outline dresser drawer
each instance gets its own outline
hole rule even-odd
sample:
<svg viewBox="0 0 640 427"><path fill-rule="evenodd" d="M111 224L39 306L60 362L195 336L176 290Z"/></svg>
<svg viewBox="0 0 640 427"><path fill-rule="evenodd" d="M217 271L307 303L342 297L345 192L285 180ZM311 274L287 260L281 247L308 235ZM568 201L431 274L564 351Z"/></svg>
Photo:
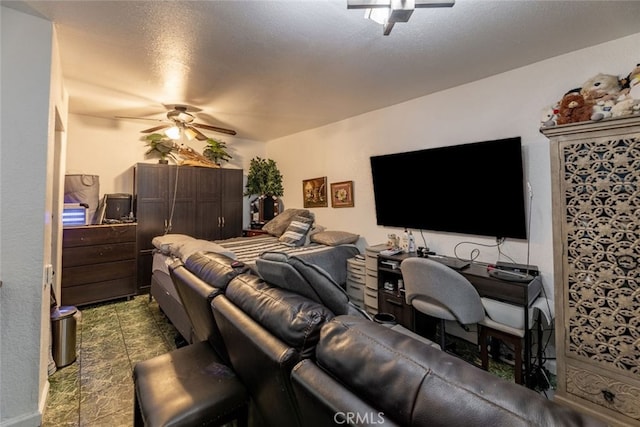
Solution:
<svg viewBox="0 0 640 427"><path fill-rule="evenodd" d="M355 274L364 275L366 270L365 266L365 262L363 260L359 260L355 258L352 258L347 260L347 270Z"/></svg>
<svg viewBox="0 0 640 427"><path fill-rule="evenodd" d="M364 300L366 305L372 307L378 307L378 295L377 291L378 290L374 291L368 288L365 288L364 296Z"/></svg>
<svg viewBox="0 0 640 427"><path fill-rule="evenodd" d="M366 288L371 289L369 290L377 292L378 288L378 280L377 273L373 274L369 271L368 270L365 278L365 282Z"/></svg>
<svg viewBox="0 0 640 427"><path fill-rule="evenodd" d="M129 243L107 244L103 245L70 247L63 249L62 264L63 268L84 265L101 263L117 261L129 259L134 259L136 255L135 250L135 242L127 242Z"/></svg>
<svg viewBox="0 0 640 427"><path fill-rule="evenodd" d="M136 262L134 258L133 260L118 261L114 262L65 268L61 281L62 288L71 287L91 283L103 282L118 279L130 277L135 277L136 271ZM63 289L63 293L67 291Z"/></svg>
<svg viewBox="0 0 640 427"><path fill-rule="evenodd" d="M600 373L596 373L589 370L569 365L567 368L566 379L567 377L566 387L567 393L581 398L637 421L640 420L640 386L631 384L628 380L622 381L610 378Z"/></svg>
<svg viewBox="0 0 640 427"><path fill-rule="evenodd" d="M363 274L354 273L350 271L347 271L347 280L353 282L358 283L364 286L365 284L365 275Z"/></svg>
<svg viewBox="0 0 640 427"><path fill-rule="evenodd" d="M63 247L68 248L73 247L128 242L136 242L136 226L133 224L124 224L122 225L102 225L82 227L77 227L65 228L63 231Z"/></svg>
<svg viewBox="0 0 640 427"><path fill-rule="evenodd" d="M353 298L361 300L365 299L364 298L364 292L365 286L361 284L347 280L347 293L353 300Z"/></svg>
<svg viewBox="0 0 640 427"><path fill-rule="evenodd" d="M136 294L136 281L134 276L123 278L63 288L61 297L63 305L73 305L75 306L105 301L112 299L132 296Z"/></svg>

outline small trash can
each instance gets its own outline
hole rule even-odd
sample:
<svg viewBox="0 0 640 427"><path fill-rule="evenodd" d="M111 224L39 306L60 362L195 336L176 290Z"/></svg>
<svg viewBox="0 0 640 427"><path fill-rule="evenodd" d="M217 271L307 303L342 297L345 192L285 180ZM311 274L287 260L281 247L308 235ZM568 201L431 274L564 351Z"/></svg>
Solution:
<svg viewBox="0 0 640 427"><path fill-rule="evenodd" d="M51 315L52 329L52 350L54 362L59 369L72 363L76 360L76 335L77 325L75 315L77 311L76 306L60 306L52 311Z"/></svg>

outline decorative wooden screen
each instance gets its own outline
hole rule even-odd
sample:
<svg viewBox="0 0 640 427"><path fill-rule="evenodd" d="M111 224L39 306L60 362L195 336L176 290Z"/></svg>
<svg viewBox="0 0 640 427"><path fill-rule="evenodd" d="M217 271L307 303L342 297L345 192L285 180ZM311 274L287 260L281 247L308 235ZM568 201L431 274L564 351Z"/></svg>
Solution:
<svg viewBox="0 0 640 427"><path fill-rule="evenodd" d="M567 353L634 376L640 375L640 236L640 151L639 135L628 138L583 140L560 145L561 151L562 191L564 220L566 271L565 297L568 325L565 344Z"/></svg>

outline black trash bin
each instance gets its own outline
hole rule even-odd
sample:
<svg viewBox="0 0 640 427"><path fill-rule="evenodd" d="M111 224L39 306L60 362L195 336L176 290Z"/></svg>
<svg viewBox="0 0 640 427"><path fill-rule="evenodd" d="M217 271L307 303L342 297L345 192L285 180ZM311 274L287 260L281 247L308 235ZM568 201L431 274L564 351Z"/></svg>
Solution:
<svg viewBox="0 0 640 427"><path fill-rule="evenodd" d="M52 333L52 350L54 362L59 369L72 363L76 360L76 340L77 322L74 316L78 310L75 306L60 306L51 311Z"/></svg>

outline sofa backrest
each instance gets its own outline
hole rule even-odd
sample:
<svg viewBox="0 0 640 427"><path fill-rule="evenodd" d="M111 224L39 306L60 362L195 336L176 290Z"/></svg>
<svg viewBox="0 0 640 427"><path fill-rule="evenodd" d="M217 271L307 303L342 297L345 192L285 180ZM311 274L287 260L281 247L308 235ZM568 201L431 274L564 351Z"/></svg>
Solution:
<svg viewBox="0 0 640 427"><path fill-rule="evenodd" d="M237 261L222 254L210 252L196 252L188 257L185 262L185 267L202 280L213 287L224 290L232 279L238 275L251 271L248 267Z"/></svg>
<svg viewBox="0 0 640 427"><path fill-rule="evenodd" d="M314 355L321 327L327 320L333 317L333 313L325 307L298 294L271 286L257 276L246 274L233 278L224 294L213 299L211 305L214 315L227 349L231 365L251 394L254 408L265 425L302 426L290 381L290 371L298 361Z"/></svg>
<svg viewBox="0 0 640 427"><path fill-rule="evenodd" d="M326 306L336 315L351 315L366 318L370 318L368 314L353 304L345 290L333 280L331 276L322 268L317 265L308 262L296 256L290 256L285 253L275 252L265 252L255 261L258 272L262 278L275 286L297 293Z"/></svg>
<svg viewBox="0 0 640 427"><path fill-rule="evenodd" d="M299 363L292 372L292 382L303 417L311 425L323 425L322 421L336 421L335 414L346 414L355 417L374 419L371 424L406 425L450 426L454 425L479 426L547 427L552 426L604 426L600 422L567 407L562 406L520 385L502 379L435 348L372 322L349 316L340 316L333 319L323 327L316 351L316 368L309 362Z"/></svg>
<svg viewBox="0 0 640 427"><path fill-rule="evenodd" d="M186 267L180 260L169 266L170 275L183 306L191 324L193 341L197 342L207 340L223 360L228 360L228 356L211 310L210 301L216 296L224 292L229 282L235 277L248 271L244 266L223 255L195 253L187 259Z"/></svg>

